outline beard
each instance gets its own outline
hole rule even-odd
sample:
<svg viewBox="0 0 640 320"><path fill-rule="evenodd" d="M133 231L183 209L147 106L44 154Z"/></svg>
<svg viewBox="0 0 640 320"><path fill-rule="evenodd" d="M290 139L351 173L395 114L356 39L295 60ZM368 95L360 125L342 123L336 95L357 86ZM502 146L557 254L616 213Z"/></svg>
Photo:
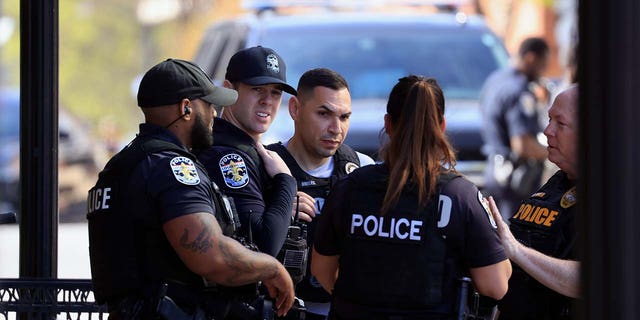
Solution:
<svg viewBox="0 0 640 320"><path fill-rule="evenodd" d="M208 126L204 121L200 114L197 113L194 126L191 135L192 147L194 150L203 149L207 148L213 145L213 141L212 128Z"/></svg>

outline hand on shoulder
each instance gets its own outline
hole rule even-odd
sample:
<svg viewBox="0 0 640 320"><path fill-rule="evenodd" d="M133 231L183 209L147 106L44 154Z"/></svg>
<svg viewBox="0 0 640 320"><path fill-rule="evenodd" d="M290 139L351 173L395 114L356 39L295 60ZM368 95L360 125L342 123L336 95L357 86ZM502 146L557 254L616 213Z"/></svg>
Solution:
<svg viewBox="0 0 640 320"><path fill-rule="evenodd" d="M290 175L292 175L288 167L282 158L275 152L267 149L260 143L256 143L256 148L259 155L262 159L266 170L268 175L272 177L280 173L284 173Z"/></svg>

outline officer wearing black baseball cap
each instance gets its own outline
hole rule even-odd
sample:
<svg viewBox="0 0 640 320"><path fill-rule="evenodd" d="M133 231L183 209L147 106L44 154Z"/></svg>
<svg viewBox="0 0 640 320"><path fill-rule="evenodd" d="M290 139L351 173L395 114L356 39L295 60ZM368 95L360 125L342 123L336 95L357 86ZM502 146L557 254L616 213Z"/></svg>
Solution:
<svg viewBox="0 0 640 320"><path fill-rule="evenodd" d="M251 235L255 243L262 252L276 256L284 242L291 217L291 210L296 191L296 182L283 160L274 152L265 150L260 141L260 137L270 126L280 107L283 91L295 96L296 90L286 82L286 66L284 60L272 49L260 46L255 46L235 53L228 64L224 86L238 91L238 99L236 103L225 108L220 119L216 119L213 136L214 146L196 153L199 159L205 166L212 180L218 184L223 192L234 199L244 234ZM276 165L268 165L259 154L269 157Z"/></svg>
<svg viewBox="0 0 640 320"><path fill-rule="evenodd" d="M214 86L210 78L204 73L200 67L193 63L188 61L177 59L168 59L151 68L144 76L141 80L137 97L138 105L143 108L150 107L163 106L180 102L181 99L185 98L193 100L197 98L218 106L227 106L233 104L237 99L237 92L224 88Z"/></svg>
<svg viewBox="0 0 640 320"><path fill-rule="evenodd" d="M227 217L222 197L210 180L203 166L190 151L193 146L210 146L215 106L225 106L236 102L237 94L234 90L214 86L209 77L196 65L185 60L168 59L151 68L142 78L137 98L145 119L136 138L108 162L88 196L87 214L89 233L91 274L95 298L98 303L106 303L111 319L191 319L206 313L207 318L225 318L232 300L219 296L206 296L205 283L215 283L227 286L244 286L249 278L263 282L275 296L279 316L285 314L294 302L293 284L285 268L275 258L250 251L232 238L222 235L216 217ZM208 308L211 303L221 308Z"/></svg>
<svg viewBox="0 0 640 320"><path fill-rule="evenodd" d="M272 49L260 46L257 46L242 50L233 55L229 62L226 73L225 78L232 83L241 82L249 85L256 86L268 84L279 84L282 90L292 95L297 95L296 89L286 83L286 66L284 60Z"/></svg>

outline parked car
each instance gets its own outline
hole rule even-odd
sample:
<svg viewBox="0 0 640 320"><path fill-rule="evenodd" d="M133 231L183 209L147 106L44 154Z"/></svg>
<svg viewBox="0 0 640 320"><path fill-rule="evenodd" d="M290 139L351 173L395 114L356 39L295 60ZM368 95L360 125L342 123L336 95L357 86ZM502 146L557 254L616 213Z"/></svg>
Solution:
<svg viewBox="0 0 640 320"><path fill-rule="evenodd" d="M89 133L89 128L62 107L59 110L59 134L58 157L59 169L58 173L59 191L58 203L60 208L61 221L65 221L68 216L81 214L78 212L70 212L81 208L83 212L85 207L86 192L91 186L82 184L94 180L97 173L95 143ZM19 191L20 167L20 92L18 88L1 88L0 93L0 213L12 211L19 211L20 201Z"/></svg>
<svg viewBox="0 0 640 320"><path fill-rule="evenodd" d="M478 103L479 92L486 77L493 71L507 64L509 56L500 39L488 29L482 17L464 15L451 12L428 14L418 13L324 12L313 14L281 15L275 14L249 15L213 24L206 32L194 60L218 83L223 82L227 63L233 53L243 48L260 45L271 48L278 52L286 62L288 82L295 87L301 74L311 68L326 67L341 73L349 83L352 97L352 113L350 129L346 141L350 146L375 158L382 141L387 138L382 129L388 94L398 79L409 74L419 74L436 78L444 90L446 101L447 134L457 152L458 162L457 169L481 186L485 157L481 152L482 140L480 133L481 121ZM293 123L286 106L289 98L285 95L279 112L272 126L263 137L263 144L288 139L293 133Z"/></svg>

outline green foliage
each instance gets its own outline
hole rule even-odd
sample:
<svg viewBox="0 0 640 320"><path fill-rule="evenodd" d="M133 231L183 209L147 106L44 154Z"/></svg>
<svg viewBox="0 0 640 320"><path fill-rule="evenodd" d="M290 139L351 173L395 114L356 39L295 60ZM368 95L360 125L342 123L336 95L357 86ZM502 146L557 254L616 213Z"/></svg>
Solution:
<svg viewBox="0 0 640 320"><path fill-rule="evenodd" d="M131 86L133 80L142 69L139 55L140 49L140 28L136 20L135 11L136 2L128 0L112 0L108 1L92 0L59 0L59 77L60 103L80 117L89 121L95 126L103 118L115 117L119 131L134 131L139 118L135 116L140 113L132 93Z"/></svg>
<svg viewBox="0 0 640 320"><path fill-rule="evenodd" d="M137 131L137 124L144 120L136 102L134 80L150 67L165 58L174 57L189 59L192 53L184 49L193 50L204 26L188 24L190 16L183 16L156 26L143 26L137 21L136 12L138 1L124 0L58 0L59 24L59 103L77 117L87 122L96 135L105 121L110 121L109 126L114 125L115 134L128 136ZM0 83L5 86L20 86L20 36L19 32L20 0L0 0L2 14L15 18L15 30L10 40L1 48ZM207 11L196 8L190 14L203 18ZM194 19L199 21L207 19Z"/></svg>
<svg viewBox="0 0 640 320"><path fill-rule="evenodd" d="M3 16L11 17L15 21L13 34L9 40L1 49L1 68L2 74L0 78L2 86L11 86L15 87L19 86L20 77L19 76L19 58L20 54L19 21L19 0L1 0L2 6L1 11Z"/></svg>
<svg viewBox="0 0 640 320"><path fill-rule="evenodd" d="M134 78L145 69L140 52L141 36L140 28L135 15L137 1L123 0L59 0L59 93L60 105L95 128L103 118L115 119L117 130L121 132L135 131L142 117L131 88ZM2 5L2 14L16 19L16 31L2 49L2 86L20 86L20 38L19 29L20 0L3 0Z"/></svg>

